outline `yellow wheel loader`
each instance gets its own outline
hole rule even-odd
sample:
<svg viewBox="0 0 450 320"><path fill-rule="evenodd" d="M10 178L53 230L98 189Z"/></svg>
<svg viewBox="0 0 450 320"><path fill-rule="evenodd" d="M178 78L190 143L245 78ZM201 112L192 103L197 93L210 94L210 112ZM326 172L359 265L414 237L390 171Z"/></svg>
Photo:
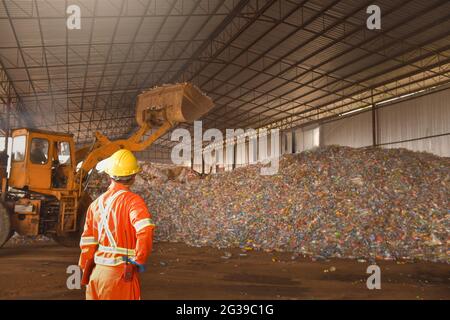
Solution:
<svg viewBox="0 0 450 320"><path fill-rule="evenodd" d="M119 149L125 148L134 151L144 150L178 123L194 121L210 110L213 105L212 100L200 92L198 88L188 83L166 85L146 91L138 95L136 103L136 119L140 129L126 139L112 141L97 131L92 145L76 150L72 134L52 132L27 128L15 129L11 130L12 146L10 154L11 164L8 179L4 159L0 165L1 191L0 214L0 247L16 232L22 235L45 235L53 237L57 242L67 246L74 246L78 244L84 224L85 213L92 200L86 192L90 174L99 162L107 158ZM150 136L144 137L152 128L157 128Z"/></svg>

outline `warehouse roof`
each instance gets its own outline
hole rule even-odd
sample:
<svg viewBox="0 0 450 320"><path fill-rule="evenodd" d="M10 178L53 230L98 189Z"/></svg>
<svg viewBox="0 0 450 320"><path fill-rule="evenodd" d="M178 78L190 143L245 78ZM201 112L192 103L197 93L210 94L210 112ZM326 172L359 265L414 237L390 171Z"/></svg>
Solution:
<svg viewBox="0 0 450 320"><path fill-rule="evenodd" d="M385 0L375 2L381 9L381 30L369 30L365 24L369 14L365 10L374 1L346 0L225 0L71 0L0 0L0 52L2 100L6 101L9 90L18 103L14 114L16 121L35 127L74 133L78 143L90 142L96 129L112 138L127 135L137 126L134 117L134 98L143 89L169 82L191 81L213 98L216 107L203 118L205 128L230 128L289 127L308 124L319 119L332 117L368 106L373 103L449 82L450 56L450 2L446 0L413 1ZM81 13L81 29L69 30L66 26L68 4L79 6ZM159 144L161 148L170 144L166 136Z"/></svg>

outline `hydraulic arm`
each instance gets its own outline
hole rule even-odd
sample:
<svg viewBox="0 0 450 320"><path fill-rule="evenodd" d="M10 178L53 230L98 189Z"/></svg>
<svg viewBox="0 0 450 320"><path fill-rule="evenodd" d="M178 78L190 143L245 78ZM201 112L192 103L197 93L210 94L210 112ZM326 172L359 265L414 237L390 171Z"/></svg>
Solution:
<svg viewBox="0 0 450 320"><path fill-rule="evenodd" d="M188 83L180 83L182 84L168 85L158 87L144 92L137 97L136 110L136 118L139 128L135 133L128 138L116 140L110 140L105 136L96 131L96 139L92 145L76 151L76 162L83 161L82 165L77 172L77 177L80 184L80 192L82 192L82 185L89 171L95 167L99 162L109 157L116 151L123 148L133 151L141 151L147 148L173 127L182 122L190 122L196 120L211 109L213 105L212 100L208 97L200 92L198 88ZM157 128L150 136L144 137L153 128Z"/></svg>

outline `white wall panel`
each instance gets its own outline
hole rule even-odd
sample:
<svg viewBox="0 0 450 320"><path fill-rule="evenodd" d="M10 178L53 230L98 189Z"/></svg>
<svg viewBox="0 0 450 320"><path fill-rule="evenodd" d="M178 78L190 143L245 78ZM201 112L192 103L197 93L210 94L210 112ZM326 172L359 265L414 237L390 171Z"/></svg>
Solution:
<svg viewBox="0 0 450 320"><path fill-rule="evenodd" d="M310 127L300 128L295 130L295 151L296 153L311 149L320 145L320 134L321 128L316 126L314 127Z"/></svg>
<svg viewBox="0 0 450 320"><path fill-rule="evenodd" d="M377 134L378 143L384 148L405 148L416 151L424 151L443 156L450 157L450 135L390 144L394 142L421 138L450 132L450 89L444 90L410 99L377 109L377 121L378 125ZM369 111L339 120L323 124L321 128L321 145L330 145L334 144L355 147L372 146L372 110ZM302 136L296 132L296 136L301 140L297 143L301 149L305 151L304 141L309 139L308 135Z"/></svg>
<svg viewBox="0 0 450 320"><path fill-rule="evenodd" d="M281 154L288 154L292 153L293 145L293 132L291 131L286 131L284 132L280 132L281 144Z"/></svg>
<svg viewBox="0 0 450 320"><path fill-rule="evenodd" d="M354 147L360 147L372 145L372 112L366 112L359 114L339 120L330 122L322 125L321 136L321 145L340 145Z"/></svg>
<svg viewBox="0 0 450 320"><path fill-rule="evenodd" d="M450 133L450 89L441 91L401 102L394 105L378 109L379 129L379 144L388 143L404 140L415 139L422 137ZM393 144L385 145L382 147L390 147L397 148L402 147L417 151L424 151L434 153L441 156L450 156L450 136L443 136Z"/></svg>

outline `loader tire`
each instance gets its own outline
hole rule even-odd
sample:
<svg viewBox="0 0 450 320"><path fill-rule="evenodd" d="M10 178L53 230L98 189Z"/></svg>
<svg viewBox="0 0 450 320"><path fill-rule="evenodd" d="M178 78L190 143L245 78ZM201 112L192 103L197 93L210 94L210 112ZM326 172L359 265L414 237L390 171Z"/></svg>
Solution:
<svg viewBox="0 0 450 320"><path fill-rule="evenodd" d="M11 222L9 213L7 209L4 205L4 204L0 202L0 247L2 247L9 239L12 235L13 233L11 229Z"/></svg>
<svg viewBox="0 0 450 320"><path fill-rule="evenodd" d="M77 223L78 227L78 231L74 232L66 232L68 233L54 235L53 238L56 242L66 247L78 247L79 245L81 236L83 232L86 216L87 210L89 206L92 201L90 195L86 193L81 197L79 204L78 213L78 221Z"/></svg>

